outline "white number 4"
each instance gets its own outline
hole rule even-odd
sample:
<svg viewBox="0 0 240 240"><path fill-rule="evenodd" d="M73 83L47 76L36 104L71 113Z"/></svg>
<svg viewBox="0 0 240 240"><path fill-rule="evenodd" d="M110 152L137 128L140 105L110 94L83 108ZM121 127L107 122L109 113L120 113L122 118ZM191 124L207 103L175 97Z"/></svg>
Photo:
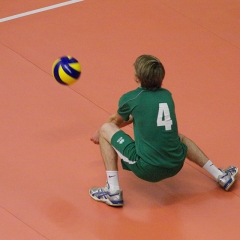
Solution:
<svg viewBox="0 0 240 240"><path fill-rule="evenodd" d="M171 129L172 124L173 124L171 119L170 114L169 108L167 103L159 103L159 110L157 120L157 126L165 126L165 130L168 131L166 130L171 130L172 128Z"/></svg>

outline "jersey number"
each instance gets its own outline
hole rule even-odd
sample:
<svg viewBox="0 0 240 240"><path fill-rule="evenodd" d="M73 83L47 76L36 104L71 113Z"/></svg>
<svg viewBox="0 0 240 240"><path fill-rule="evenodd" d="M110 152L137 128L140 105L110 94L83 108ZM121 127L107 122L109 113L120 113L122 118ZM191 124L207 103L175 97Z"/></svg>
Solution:
<svg viewBox="0 0 240 240"><path fill-rule="evenodd" d="M157 126L164 126L166 131L172 129L172 124L173 124L171 119L170 114L169 108L167 103L159 103L159 108L157 120Z"/></svg>

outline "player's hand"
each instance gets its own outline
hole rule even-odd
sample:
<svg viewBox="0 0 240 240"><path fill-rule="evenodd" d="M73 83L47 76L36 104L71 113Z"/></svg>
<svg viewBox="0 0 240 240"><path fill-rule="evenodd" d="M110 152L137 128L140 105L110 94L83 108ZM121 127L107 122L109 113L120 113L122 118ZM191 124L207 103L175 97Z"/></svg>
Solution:
<svg viewBox="0 0 240 240"><path fill-rule="evenodd" d="M98 130L90 139L94 144L99 144L99 135L100 135Z"/></svg>

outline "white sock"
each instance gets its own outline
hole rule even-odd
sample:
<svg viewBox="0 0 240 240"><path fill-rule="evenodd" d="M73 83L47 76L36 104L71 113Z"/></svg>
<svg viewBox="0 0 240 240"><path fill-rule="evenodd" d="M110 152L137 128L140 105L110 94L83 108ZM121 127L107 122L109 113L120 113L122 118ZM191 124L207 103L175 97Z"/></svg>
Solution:
<svg viewBox="0 0 240 240"><path fill-rule="evenodd" d="M207 171L217 180L220 174L221 175L222 175L222 171L217 168L211 161L212 160L208 160L208 162L202 167Z"/></svg>
<svg viewBox="0 0 240 240"><path fill-rule="evenodd" d="M110 192L114 192L118 190L120 190L119 182L118 177L118 171L106 171L107 176L107 180L109 185Z"/></svg>

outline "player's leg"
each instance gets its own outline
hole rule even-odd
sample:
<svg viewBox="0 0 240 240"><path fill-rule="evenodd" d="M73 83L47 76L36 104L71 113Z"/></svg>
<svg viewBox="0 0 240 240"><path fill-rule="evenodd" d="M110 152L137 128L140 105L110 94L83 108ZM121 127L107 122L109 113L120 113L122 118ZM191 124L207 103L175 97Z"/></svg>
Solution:
<svg viewBox="0 0 240 240"><path fill-rule="evenodd" d="M209 160L209 159L202 151L193 141L181 134L179 134L179 136L182 142L186 145L188 150L187 151L187 158L191 161L195 162L197 164L201 167L203 167ZM217 171L218 173L218 168Z"/></svg>
<svg viewBox="0 0 240 240"><path fill-rule="evenodd" d="M224 170L222 170L216 167L212 162L194 142L188 138L181 134L179 134L179 136L181 140L187 147L187 158L191 161L197 164L201 167L205 169L207 171L214 177L221 187L228 191L231 186L232 186L236 179L236 176L238 172L238 168L233 166L231 166Z"/></svg>
<svg viewBox="0 0 240 240"><path fill-rule="evenodd" d="M101 153L105 166L106 170L109 171L117 171L118 169L117 163L118 157L118 156L116 152L110 143L112 137L116 132L120 130L115 124L111 123L107 123L103 125L100 130L100 137L99 141Z"/></svg>
<svg viewBox="0 0 240 240"><path fill-rule="evenodd" d="M101 188L97 188L95 187L90 189L89 193L91 197L98 201L100 201L104 202L109 205L114 206L122 206L123 204L122 190L120 189L118 175L118 166L117 164L118 156L116 152L110 143L112 137L116 132L120 130L115 124L111 123L106 123L101 127L100 132L100 136L99 140L100 148L105 167L107 176L107 184L105 187Z"/></svg>

